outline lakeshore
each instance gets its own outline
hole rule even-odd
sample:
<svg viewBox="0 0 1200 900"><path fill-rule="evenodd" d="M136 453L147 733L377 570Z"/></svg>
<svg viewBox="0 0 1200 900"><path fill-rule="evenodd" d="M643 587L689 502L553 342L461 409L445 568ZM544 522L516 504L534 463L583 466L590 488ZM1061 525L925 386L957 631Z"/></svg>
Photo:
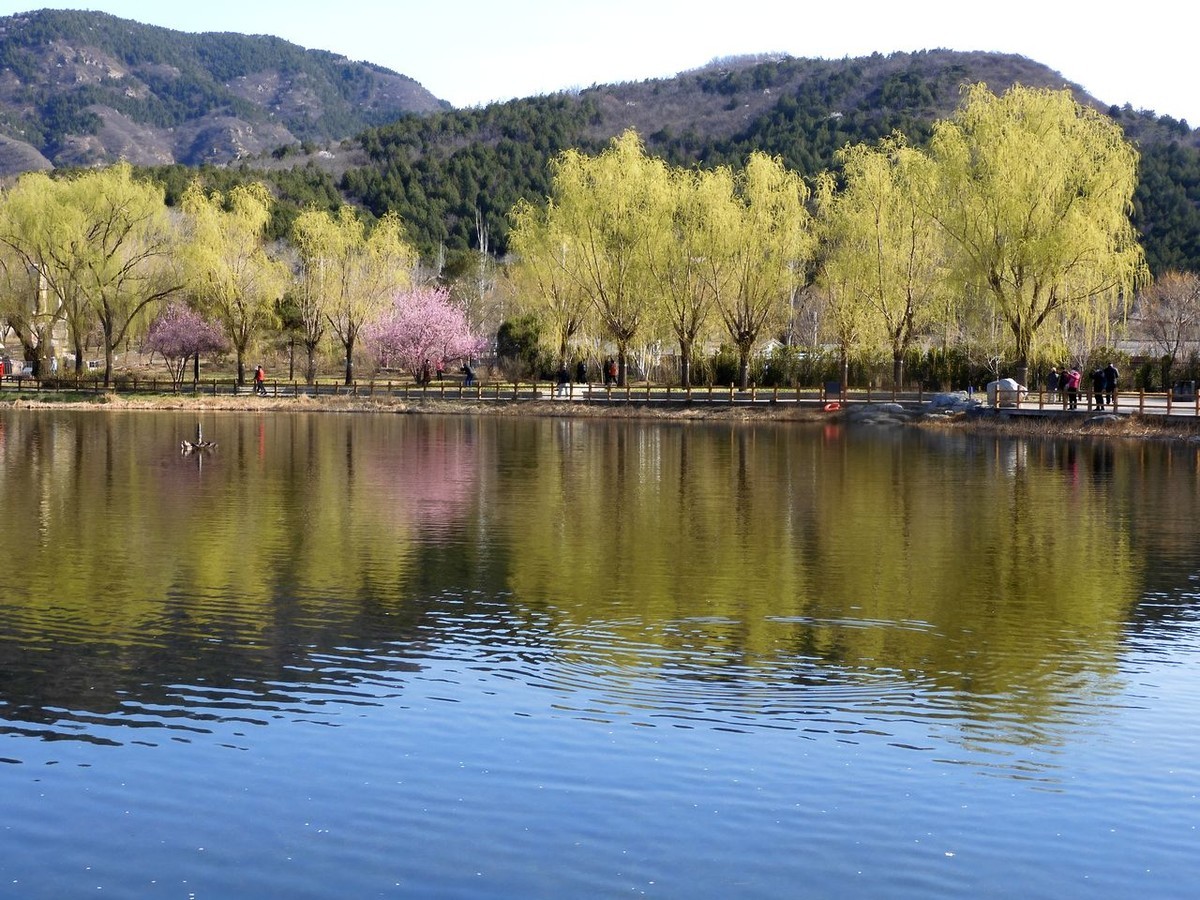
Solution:
<svg viewBox="0 0 1200 900"><path fill-rule="evenodd" d="M703 403L658 404L628 403L594 404L547 398L500 402L468 399L369 397L349 395L281 396L178 394L127 396L111 393L48 396L0 396L0 408L16 409L179 410L246 412L313 412L415 415L465 415L515 417L565 417L745 423L766 422L793 422L874 427L904 426L938 429L965 429L984 433L1062 438L1106 438L1200 442L1200 420L1188 417L1090 412L1074 413L1051 411L1035 416L1014 415L1011 411L980 407L947 409L926 404L915 406L884 402L851 403L832 411L817 405L759 403L754 405L715 406Z"/></svg>

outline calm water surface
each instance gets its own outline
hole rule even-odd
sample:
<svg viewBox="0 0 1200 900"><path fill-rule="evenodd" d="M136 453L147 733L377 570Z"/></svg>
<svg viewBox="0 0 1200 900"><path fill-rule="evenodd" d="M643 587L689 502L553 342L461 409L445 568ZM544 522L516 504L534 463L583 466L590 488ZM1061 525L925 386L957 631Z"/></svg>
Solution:
<svg viewBox="0 0 1200 900"><path fill-rule="evenodd" d="M1200 453L1195 447L1018 441L869 429L313 414L203 414L213 454L181 456L179 442L196 434L195 413L20 411L0 412L0 508L4 517L0 636L0 897L15 897L947 897L1192 897L1200 880L1198 508Z"/></svg>

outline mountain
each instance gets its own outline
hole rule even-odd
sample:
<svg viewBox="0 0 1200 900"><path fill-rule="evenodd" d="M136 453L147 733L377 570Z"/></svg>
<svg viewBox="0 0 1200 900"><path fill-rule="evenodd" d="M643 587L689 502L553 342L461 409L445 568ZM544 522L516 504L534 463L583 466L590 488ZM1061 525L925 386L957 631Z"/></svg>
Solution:
<svg viewBox="0 0 1200 900"><path fill-rule="evenodd" d="M366 62L355 62L325 51L308 50L275 37L232 34L190 34L130 21L99 12L44 10L0 18L0 175L53 166L91 165L125 159L139 165L225 163L297 142L320 142L341 138L408 113L427 113L449 107L411 78Z"/></svg>
<svg viewBox="0 0 1200 900"><path fill-rule="evenodd" d="M551 191L549 161L571 146L595 153L628 127L640 132L650 152L675 165L741 165L753 149L771 153L805 176L836 167L835 151L848 143L871 142L898 130L919 146L929 137L934 121L953 115L965 84L983 82L998 94L1014 84L1071 90L1078 100L1112 116L1141 151L1141 177L1132 212L1153 272L1172 267L1200 271L1200 132L1168 116L1103 102L1041 63L1012 54L934 50L831 60L769 55L721 59L671 78L605 85L456 111L402 74L265 36L181 33L92 12L44 11L0 18L0 176L38 168L104 163L125 157L162 180L173 203L200 166L214 190L253 178L269 181L280 201L272 231L281 237L299 208L312 203L331 209L347 199L380 216L391 209L401 214L420 250L431 257L448 250L449 264L479 246L502 255L506 249L509 211L518 199L540 200Z"/></svg>

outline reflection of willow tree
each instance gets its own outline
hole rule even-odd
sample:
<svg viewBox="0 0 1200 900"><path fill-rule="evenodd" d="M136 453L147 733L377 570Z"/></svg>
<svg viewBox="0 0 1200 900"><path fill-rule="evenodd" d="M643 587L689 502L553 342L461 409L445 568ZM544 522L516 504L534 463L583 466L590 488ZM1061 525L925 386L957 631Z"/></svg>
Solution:
<svg viewBox="0 0 1200 900"><path fill-rule="evenodd" d="M21 572L23 615L72 624L80 641L136 645L170 621L209 636L243 644L259 644L269 632L319 606L321 620L337 620L330 599L359 598L395 604L412 567L411 545L419 528L450 523L471 499L476 469L461 456L471 450L456 424L422 429L418 439L404 431L417 427L401 417L348 417L336 421L316 416L220 417L205 423L205 437L219 441L219 450L202 462L177 455L180 436L194 434L194 418L107 412L106 424L92 428L85 414L12 416L4 419L0 458L20 455L33 461L35 478L0 479L7 515L41 535L41 546L13 541L8 556L10 571ZM342 604L346 623L363 614L357 603Z"/></svg>
<svg viewBox="0 0 1200 900"><path fill-rule="evenodd" d="M566 632L585 632L599 624L620 636L624 664L655 669L669 650L709 654L714 677L733 661L730 677L778 676L781 667L816 664L869 676L890 675L938 684L1040 717L1077 672L1110 671L1127 605L1136 597L1133 555L1126 541L1107 527L1113 511L1106 495L1075 486L1063 471L1025 465L1018 455L1010 472L999 457L1024 445L997 443L988 451L998 456L940 452L905 436L826 434L823 440L789 427L660 427L554 421L539 426L556 438L533 443L535 457L517 474L525 501L506 508L514 518L509 556L514 595L527 603L554 606ZM1045 510L1062 510L1066 521L1045 516ZM944 490L945 483L965 485L958 493ZM540 523L535 527L515 527L515 520Z"/></svg>

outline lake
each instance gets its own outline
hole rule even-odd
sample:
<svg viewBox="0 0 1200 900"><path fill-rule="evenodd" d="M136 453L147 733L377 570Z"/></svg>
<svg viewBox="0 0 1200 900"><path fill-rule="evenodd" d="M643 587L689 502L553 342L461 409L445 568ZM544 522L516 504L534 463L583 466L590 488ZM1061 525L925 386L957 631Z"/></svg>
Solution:
<svg viewBox="0 0 1200 900"><path fill-rule="evenodd" d="M789 423L737 424L383 414L8 410L0 411L0 509L4 518L0 621L0 897L852 897L1191 897L1200 878L1200 765L1196 751L1200 649L1200 448L1186 444L1017 440L957 432ZM181 454L200 422L215 451Z"/></svg>

